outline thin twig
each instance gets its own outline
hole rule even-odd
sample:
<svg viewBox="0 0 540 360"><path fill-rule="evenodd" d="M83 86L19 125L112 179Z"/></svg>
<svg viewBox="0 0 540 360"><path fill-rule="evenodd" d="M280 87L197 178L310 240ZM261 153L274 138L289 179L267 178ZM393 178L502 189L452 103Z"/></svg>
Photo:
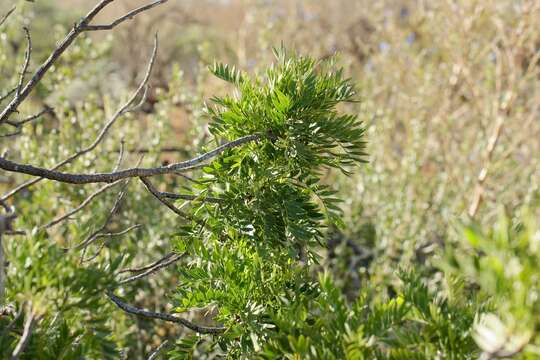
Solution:
<svg viewBox="0 0 540 360"><path fill-rule="evenodd" d="M16 236L17 235L25 235L27 234L26 231L20 230L7 230L3 233L6 235Z"/></svg>
<svg viewBox="0 0 540 360"><path fill-rule="evenodd" d="M24 62L19 78L19 80L16 91L15 96L17 98L20 96L20 92L23 86L24 79L28 70L28 67L30 62L32 49L32 43L30 33L27 27L23 27L23 28L27 42L27 48L25 52L25 57Z"/></svg>
<svg viewBox="0 0 540 360"><path fill-rule="evenodd" d="M211 327L198 325L191 322L185 319L174 316L169 314L163 313L153 312L143 309L137 308L126 303L112 293L109 292L107 295L111 301L121 309L126 312L135 315L151 319L157 319L175 323L180 324L196 332L204 334L218 334L222 333L227 329L224 327Z"/></svg>
<svg viewBox="0 0 540 360"><path fill-rule="evenodd" d="M99 195L105 192L109 189L121 183L121 180L113 183L105 185L87 197L80 205L64 214L58 217L46 224L40 227L42 229L47 229L67 219L83 209L88 205Z"/></svg>
<svg viewBox="0 0 540 360"><path fill-rule="evenodd" d="M20 128L16 130L16 131L8 133L2 134L0 134L0 138L7 138L17 136L21 134L22 132L22 130Z"/></svg>
<svg viewBox="0 0 540 360"><path fill-rule="evenodd" d="M139 274L130 277L119 281L118 283L122 285L123 284L129 283L140 279L148 276L176 262L181 259L184 255L185 254L175 254L170 258L166 261L162 262L147 270Z"/></svg>
<svg viewBox="0 0 540 360"><path fill-rule="evenodd" d="M12 354L11 360L18 360L26 348L32 334L34 323L40 320L37 318L35 312L31 308L30 304L30 311L25 322L23 333Z"/></svg>
<svg viewBox="0 0 540 360"><path fill-rule="evenodd" d="M73 42L82 32L84 26L85 26L99 13L109 4L114 0L102 0L85 16L81 20L79 23L75 24L68 34L52 52L49 56L35 72L27 83L20 92L19 96L14 97L12 100L0 114L0 124L6 121L12 114L16 112L19 106L28 96L62 54L66 51Z"/></svg>
<svg viewBox="0 0 540 360"><path fill-rule="evenodd" d="M145 185L146 188L153 196L167 207L176 214L186 219L191 219L191 217L187 214L175 206L161 195L161 194L153 185L148 179L144 177L140 177L141 182Z"/></svg>
<svg viewBox="0 0 540 360"><path fill-rule="evenodd" d="M139 111L143 107L147 100L148 99L149 85L147 85L144 87L144 91L142 96L138 103L130 108L126 113L129 112L134 112Z"/></svg>
<svg viewBox="0 0 540 360"><path fill-rule="evenodd" d="M117 26L125 21L130 20L140 13L151 9L165 3L169 0L158 0L154 2L138 8L133 10L121 17L115 20L109 24L103 25L88 25L83 28L83 31L94 31L111 30Z"/></svg>
<svg viewBox="0 0 540 360"><path fill-rule="evenodd" d="M197 200L203 202L216 203L220 203L224 200L223 199L212 197L206 196L208 197L201 197L197 195L179 194L168 192L159 192L159 193L162 197L177 200L181 200L192 201Z"/></svg>
<svg viewBox="0 0 540 360"><path fill-rule="evenodd" d="M149 269L154 267L159 264L165 261L171 257L175 255L175 254L176 253L172 252L166 255L158 260L148 265L145 265L141 267L137 268L129 268L123 269L118 272L118 274L129 272L134 273L138 273Z"/></svg>
<svg viewBox="0 0 540 360"><path fill-rule="evenodd" d="M110 211L104 222L100 227L87 237L84 241L77 245L66 249L66 250L77 249L83 249L80 259L81 265L84 260L85 255L89 245L96 241L107 227L112 220L113 216L116 214L127 191L128 185L131 179L125 180L121 190L118 195L113 206ZM143 159L141 156L136 165L139 166ZM121 165L117 162L117 166ZM98 252L102 250L100 248Z"/></svg>
<svg viewBox="0 0 540 360"><path fill-rule="evenodd" d="M123 199L126 193L126 189L129 182L130 181L126 180L123 185L122 189L119 193L108 215L103 224L83 241L77 245L68 248L65 250L80 249L85 249L97 239L98 235L104 231L111 221L114 215L118 210ZM84 251L80 258L82 259L86 253Z"/></svg>
<svg viewBox="0 0 540 360"><path fill-rule="evenodd" d="M39 67L34 73L30 79L21 90L19 96L14 97L10 103L0 113L0 124L4 123L12 114L16 112L19 106L28 96L62 54L66 51L77 37L86 30L92 20L108 5L115 0L101 0L92 10L77 23L73 27L66 36L52 52L49 56ZM131 15L134 16L143 11L150 9L152 7L147 7L139 11ZM159 5L165 1L162 1L152 6L153 7Z"/></svg>
<svg viewBox="0 0 540 360"><path fill-rule="evenodd" d="M155 149L144 148L144 147L133 149L132 152L140 154L145 154L153 152L160 153L172 153L189 154L188 150L182 147L168 146L166 146L161 148ZM121 150L117 149L116 148L115 152L119 152Z"/></svg>
<svg viewBox="0 0 540 360"><path fill-rule="evenodd" d="M51 169L54 171L72 162L79 157L92 151L102 142L109 130L120 117L126 113L142 90L146 85L149 79L155 62L158 46L157 36L154 37L154 47L147 68L145 75L139 86L130 97L127 102L122 105L107 122L95 139L91 144L75 153L62 161L54 165ZM43 177L39 177L23 183L2 196L0 200L6 200L23 190L43 180Z"/></svg>
<svg viewBox="0 0 540 360"><path fill-rule="evenodd" d="M208 160L215 157L228 149L261 139L261 135L257 134L248 135L226 143L218 147L213 150L186 161L175 163L169 165L150 168L134 168L108 173L81 174L71 173L66 173L14 162L0 156L0 168L6 171L25 174L71 184L108 183L114 182L118 180L134 177L147 177L175 173L182 171L188 171L201 166Z"/></svg>
<svg viewBox="0 0 540 360"><path fill-rule="evenodd" d="M12 13L16 10L16 6L13 6L0 20L0 26L2 26Z"/></svg>
<svg viewBox="0 0 540 360"><path fill-rule="evenodd" d="M17 89L17 87L13 87L13 88L4 94L5 95L0 96L0 103L13 94Z"/></svg>
<svg viewBox="0 0 540 360"><path fill-rule="evenodd" d="M164 347L168 345L168 340L165 340L150 354L147 360L156 360L159 354L164 348Z"/></svg>
<svg viewBox="0 0 540 360"><path fill-rule="evenodd" d="M10 124L17 127L20 127L25 124L32 121L37 119L43 115L47 113L52 113L53 109L47 106L39 112L35 114L18 121L8 121L6 122Z"/></svg>
<svg viewBox="0 0 540 360"><path fill-rule="evenodd" d="M177 175L191 182L198 184L203 184L203 182L192 178L192 177L189 176L180 172L176 172L175 175Z"/></svg>
<svg viewBox="0 0 540 360"><path fill-rule="evenodd" d="M141 227L142 225L140 224L136 224L131 226L126 229L119 232L111 233L106 233L96 234L95 239L106 237L110 238L123 235L133 230ZM83 257L82 262L86 262L94 260L101 252L107 243L107 240L105 240L96 251L93 255L88 258L84 258Z"/></svg>
<svg viewBox="0 0 540 360"><path fill-rule="evenodd" d="M113 171L117 171L119 170L122 163L124 157L125 145L125 139L124 141L123 137L120 143L120 149L118 159Z"/></svg>

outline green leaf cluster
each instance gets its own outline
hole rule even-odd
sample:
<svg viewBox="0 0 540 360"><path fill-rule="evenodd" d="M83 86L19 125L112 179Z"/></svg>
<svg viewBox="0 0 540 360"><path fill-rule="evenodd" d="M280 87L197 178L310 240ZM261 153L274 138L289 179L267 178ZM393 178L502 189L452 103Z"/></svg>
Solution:
<svg viewBox="0 0 540 360"><path fill-rule="evenodd" d="M272 315L279 312L286 303L301 303L315 298L319 291L317 283L309 273L310 266L318 262L317 249L324 244L326 226L339 222L339 200L330 186L320 183L324 172L335 167L348 175L352 166L365 161L363 127L355 115L340 113L338 104L354 100L355 91L350 81L328 63L289 54L280 49L276 54L277 62L264 75L253 79L229 66L215 65L210 69L216 76L236 86L236 95L212 98L214 104L208 107L209 127L217 142L233 140L246 135L259 134L259 141L229 149L202 170L202 174L194 188L199 199L191 208L192 223L183 227L177 237L177 249L187 254L190 259L186 268L179 270L182 276L175 298L176 310L181 312L196 308L209 308L215 312L215 320L227 326L227 335L216 340L216 346L233 358L260 351L276 327ZM220 199L217 203L204 201L209 196Z"/></svg>
<svg viewBox="0 0 540 360"><path fill-rule="evenodd" d="M540 356L540 334L538 330L540 326L540 299L538 295L540 291L539 265L540 253L540 231L538 220L530 210L523 210L522 215L515 219L509 218L504 212L500 212L499 221L490 229L482 229L472 225L465 228L463 243L459 250L449 249L447 271L457 273L479 288L483 295L490 298L493 305L491 311L480 315L474 327L474 339L487 356L502 357L515 355L519 358L530 359Z"/></svg>

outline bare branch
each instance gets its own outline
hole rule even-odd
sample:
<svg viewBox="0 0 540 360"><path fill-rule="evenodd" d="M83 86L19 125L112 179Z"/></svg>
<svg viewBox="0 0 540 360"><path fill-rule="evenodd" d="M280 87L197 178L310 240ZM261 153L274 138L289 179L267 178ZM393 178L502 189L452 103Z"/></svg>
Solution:
<svg viewBox="0 0 540 360"><path fill-rule="evenodd" d="M147 360L155 360L164 347L168 345L168 340L165 340L150 354Z"/></svg>
<svg viewBox="0 0 540 360"><path fill-rule="evenodd" d="M134 177L147 177L175 173L182 171L189 171L220 154L227 149L237 147L246 143L255 141L260 139L262 135L255 134L245 136L224 144L211 151L200 155L190 160L152 168L134 168L108 173L80 174L66 173L14 162L0 156L0 168L7 171L25 174L71 184L110 183L123 179Z"/></svg>
<svg viewBox="0 0 540 360"><path fill-rule="evenodd" d="M16 10L16 6L13 6L0 20L0 26L2 26L12 13Z"/></svg>
<svg viewBox="0 0 540 360"><path fill-rule="evenodd" d="M175 255L175 254L176 253L172 252L166 255L158 260L148 265L143 266L138 268L128 268L121 270L118 272L119 274L129 272L134 273L138 273L149 269L154 267L167 260L171 257Z"/></svg>
<svg viewBox="0 0 540 360"><path fill-rule="evenodd" d="M82 32L82 28L88 24L100 11L114 0L102 0L85 16L81 20L78 24L77 23L55 49L52 52L42 65L37 69L29 81L20 92L8 105L0 114L0 124L6 121L13 113L17 111L18 107L27 97L61 55L66 51L73 42Z"/></svg>
<svg viewBox="0 0 540 360"><path fill-rule="evenodd" d="M117 162L114 168L114 171L118 171L119 170L122 163L124 157L125 147L125 140L122 138L120 145L119 155L117 161Z"/></svg>
<svg viewBox="0 0 540 360"><path fill-rule="evenodd" d="M125 21L130 20L140 13L151 9L165 3L169 0L158 0L151 3L133 10L121 17L113 21L112 23L104 25L88 25L83 28L83 31L94 31L111 30Z"/></svg>
<svg viewBox="0 0 540 360"><path fill-rule="evenodd" d="M111 237L120 236L125 234L137 228L139 228L143 225L139 224L135 224L121 231L113 233L102 233L98 234L95 236L96 238Z"/></svg>
<svg viewBox="0 0 540 360"><path fill-rule="evenodd" d="M77 245L65 250L76 249L83 249L83 251L80 258L80 262L89 261L96 257L102 249L105 244L105 242L91 258L87 259L83 258L85 257L88 246L100 238L108 235L113 236L117 235L121 235L131 230L140 226L141 225L136 225L131 227L124 231L116 234L104 234L102 233L107 227L112 220L113 217L117 212L124 197L125 196L130 179L124 181L122 189L119 193L116 199L114 204L104 222L100 227L87 237L84 241ZM137 163L137 167L142 162L143 158L141 157ZM118 161L115 168L116 170L120 165L121 161Z"/></svg>
<svg viewBox="0 0 540 360"><path fill-rule="evenodd" d="M25 76L28 70L28 68L30 61L32 49L32 44L31 37L29 31L27 27L23 27L23 28L27 42L27 48L25 52L25 57L23 66L19 77L19 81L17 87L15 98L17 98L20 96L20 92L22 88Z"/></svg>
<svg viewBox="0 0 540 360"><path fill-rule="evenodd" d="M186 219L191 219L189 215L179 209L161 195L161 194L153 185L149 180L143 177L140 177L141 182L145 185L146 189L157 199L172 211L176 214Z"/></svg>
<svg viewBox="0 0 540 360"><path fill-rule="evenodd" d="M113 206L103 224L83 241L79 244L72 247L66 249L66 250L77 249L85 249L98 238L98 235L104 231L111 221L114 215L118 210L123 199L126 193L126 189L129 182L129 180L126 180L123 185L122 189L118 195ZM81 256L81 260L84 258L85 250Z"/></svg>
<svg viewBox="0 0 540 360"><path fill-rule="evenodd" d="M179 153L184 155L188 155L189 151L186 149L182 147L169 146L165 146L157 149L154 149L142 147L134 149L131 151L140 154L146 154L151 152L162 153ZM121 150L116 148L115 152L119 152Z"/></svg>
<svg viewBox="0 0 540 360"><path fill-rule="evenodd" d="M20 94L13 99L0 114L0 124L4 123L12 114L16 112L19 106L28 96L62 54L64 53L78 36L86 30L90 22L108 5L115 0L101 0L92 10L77 23L73 27L70 31L39 68L34 73L26 85L20 90ZM137 14L165 2L166 1L160 1L151 7L139 8ZM135 13L130 16L136 15Z"/></svg>
<svg viewBox="0 0 540 360"><path fill-rule="evenodd" d="M20 230L7 230L3 233L6 235L25 235L27 234L26 231Z"/></svg>
<svg viewBox="0 0 540 360"><path fill-rule="evenodd" d="M23 125L27 123L37 119L43 115L47 113L52 113L53 109L47 106L45 106L41 111L33 115L27 117L21 120L14 122L16 121L11 121L9 120L5 122L8 123L19 128Z"/></svg>
<svg viewBox="0 0 540 360"><path fill-rule="evenodd" d="M1 133L0 138L7 138L16 136L21 134L22 132L22 130L20 128L16 130L16 131L8 133L2 134Z"/></svg>
<svg viewBox="0 0 540 360"><path fill-rule="evenodd" d="M216 203L220 203L224 200L219 198L213 197L201 197L197 195L179 194L168 192L159 192L160 196L166 198L177 200L181 200L192 201L197 200L203 202Z"/></svg>
<svg viewBox="0 0 540 360"><path fill-rule="evenodd" d="M102 142L109 130L119 118L127 112L128 112L133 103L144 88L148 82L154 65L158 47L157 34L154 39L154 45L145 75L139 86L130 97L127 102L122 105L107 122L95 139L91 144L75 153L62 161L54 165L50 170L55 171L63 166L72 162L79 157L87 153L92 151ZM39 177L28 181L18 186L2 196L0 200L6 200L23 190L35 184L43 179L43 177Z"/></svg>
<svg viewBox="0 0 540 360"><path fill-rule="evenodd" d="M23 333L12 354L11 360L18 360L26 348L28 344L30 338L32 334L34 324L39 321L39 317L36 317L35 313L32 309L30 304L30 310L25 322Z"/></svg>
<svg viewBox="0 0 540 360"><path fill-rule="evenodd" d="M109 189L119 184L122 181L118 181L113 183L105 185L93 193L84 200L80 205L64 214L58 217L46 224L40 227L42 229L47 229L67 219L83 209L92 202L92 200Z"/></svg>
<svg viewBox="0 0 540 360"><path fill-rule="evenodd" d="M184 255L185 254L175 254L167 260L161 262L157 264L145 271L141 273L127 278L119 281L119 284L124 284L132 282L148 276L176 262L181 259Z"/></svg>
<svg viewBox="0 0 540 360"><path fill-rule="evenodd" d="M200 181L192 178L193 177L187 176L187 175L180 172L175 173L175 175L177 175L191 182L198 184L202 184L204 183Z"/></svg>
<svg viewBox="0 0 540 360"><path fill-rule="evenodd" d="M144 87L144 91L142 96L138 103L129 108L126 112L132 112L139 111L144 105L148 98L149 85L147 85Z"/></svg>
<svg viewBox="0 0 540 360"><path fill-rule="evenodd" d="M12 89L7 92L4 95L0 96L0 103L13 94L17 89L17 87L13 87Z"/></svg>
<svg viewBox="0 0 540 360"><path fill-rule="evenodd" d="M139 224L135 224L119 232L111 233L102 233L95 235L94 239L97 240L97 239L106 237L110 238L123 235L133 230L141 227L143 225ZM82 258L81 262L86 262L94 260L101 252L107 243L107 241L104 241L93 255L87 258Z"/></svg>
<svg viewBox="0 0 540 360"><path fill-rule="evenodd" d="M191 322L185 319L174 316L169 314L163 313L153 312L135 307L128 304L124 302L119 298L113 294L109 292L107 295L111 301L121 309L126 312L135 315L151 319L157 319L175 323L180 324L196 332L203 334L218 334L222 333L227 329L224 327L211 327L198 325Z"/></svg>

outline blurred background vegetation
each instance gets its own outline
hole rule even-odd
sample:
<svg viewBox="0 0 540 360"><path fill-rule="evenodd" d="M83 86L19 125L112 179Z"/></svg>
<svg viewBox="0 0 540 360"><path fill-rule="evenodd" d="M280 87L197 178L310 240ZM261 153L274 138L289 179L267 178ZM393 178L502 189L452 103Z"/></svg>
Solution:
<svg viewBox="0 0 540 360"><path fill-rule="evenodd" d="M325 180L339 188L346 226L329 234L329 249L322 251L323 264L334 272L339 286L352 298L365 281L390 293L399 280L394 273L397 267L421 266L429 283L435 286L444 280L435 266L444 248L452 248L462 240L462 224L473 222L480 228L490 228L503 210L511 219L517 216L521 208L528 207L538 219L540 196L540 2L533 0L379 0L170 0L167 5L136 18L111 32L94 34L78 40L34 93L30 104L21 109L31 115L46 104L55 111L28 127L18 139L2 139L0 150L19 149L18 157L25 162L50 166L93 141L105 121L142 77L150 54L154 32L159 31L160 47L144 112L121 119L101 146L72 163L70 171L113 168L122 141L130 155L123 161L134 165L143 154L143 165L185 159L199 150L208 136L202 105L214 94L223 94L228 88L208 74L207 67L217 59L251 73L271 63L273 46L284 46L323 60L337 53L339 62L358 85L360 102L347 105L349 111L359 113L367 128L369 163L349 178L330 172ZM100 294L110 267L147 264L171 250L169 242L178 220L133 181L129 185L121 208L107 227L111 233L139 223L144 226L120 238L107 241L97 260L79 268L79 254L63 253L56 245L67 246L87 237L102 223L115 202L117 192L106 193L69 221L36 236L12 236L4 243L8 257L9 298L16 300L31 298L35 304L62 309L65 319L50 318L50 328L68 325L80 338L84 351L109 352L112 358L122 347L127 358L142 358L164 338L183 330L160 323L135 321L114 309ZM39 64L74 22L94 4L86 0L38 0L34 3L19 0L16 15L0 31L0 95L13 86L25 49L22 25L30 27L34 46L32 67ZM10 200L21 212L15 227L26 230L38 227L75 207L98 187L76 187L44 181L17 194ZM170 292L176 285L172 270L123 290L145 308L163 307ZM117 0L97 22L106 22L145 2L138 0ZM3 194L25 180L23 176L0 173L0 188ZM184 186L181 178L164 178L160 187L172 189ZM54 279L46 276L52 266L62 269ZM100 303L100 314L90 312L90 302ZM12 6L11 1L0 3L2 15ZM106 339L98 345L93 334ZM99 241L90 251L101 250Z"/></svg>

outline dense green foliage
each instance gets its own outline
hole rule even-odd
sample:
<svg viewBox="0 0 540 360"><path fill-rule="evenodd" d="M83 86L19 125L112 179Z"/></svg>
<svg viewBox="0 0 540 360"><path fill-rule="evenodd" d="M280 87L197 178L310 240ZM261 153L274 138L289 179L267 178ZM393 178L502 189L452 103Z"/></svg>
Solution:
<svg viewBox="0 0 540 360"><path fill-rule="evenodd" d="M202 204L193 207L192 214L196 221L184 228L179 237L178 250L187 252L193 259L190 266L183 270L178 294L179 310L211 306L216 308L216 320L228 326L227 335L219 343L233 357L252 353L266 342L272 323L272 314L284 306L284 301L296 302L316 291L308 273L309 266L318 259L313 248L324 243L323 228L338 218L335 194L328 186L319 184L323 167L336 167L343 170L363 160L363 128L353 115L340 115L335 108L339 102L352 100L354 91L349 81L342 79L342 72L328 72L325 65L308 58L287 56L283 51L278 55L278 64L267 72L265 79L250 80L244 75L222 65L216 65L213 70L216 75L240 87L238 97L213 98L215 106L208 110L212 120L210 130L217 138L232 140L249 134L261 134L260 140L252 144L229 150L205 168L196 188ZM220 198L219 204L204 203L205 195Z"/></svg>

